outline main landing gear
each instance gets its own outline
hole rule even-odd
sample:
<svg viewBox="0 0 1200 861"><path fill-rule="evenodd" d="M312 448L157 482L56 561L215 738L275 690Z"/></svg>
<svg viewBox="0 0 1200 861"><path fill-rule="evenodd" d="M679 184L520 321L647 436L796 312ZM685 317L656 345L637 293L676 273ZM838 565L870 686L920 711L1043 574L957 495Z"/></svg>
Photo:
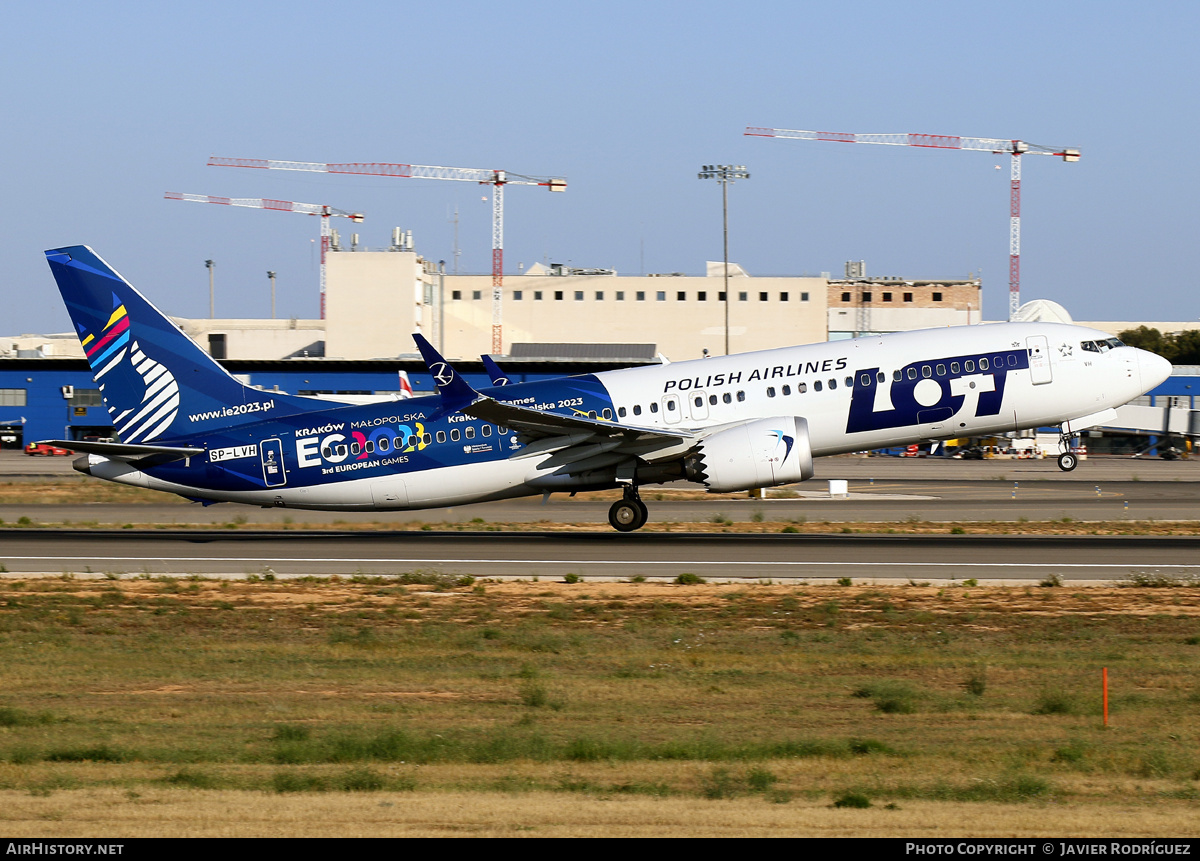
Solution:
<svg viewBox="0 0 1200 861"><path fill-rule="evenodd" d="M637 487L632 485L624 487L624 497L612 505L609 512L609 520L614 529L623 532L632 532L642 527L648 519L648 510L645 504L641 501Z"/></svg>

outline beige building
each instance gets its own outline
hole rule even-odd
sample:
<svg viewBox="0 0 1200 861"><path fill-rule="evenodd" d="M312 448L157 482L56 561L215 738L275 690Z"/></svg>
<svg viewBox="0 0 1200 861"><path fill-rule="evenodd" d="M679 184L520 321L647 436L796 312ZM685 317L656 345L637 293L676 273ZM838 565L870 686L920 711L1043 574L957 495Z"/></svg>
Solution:
<svg viewBox="0 0 1200 861"><path fill-rule="evenodd" d="M981 307L981 283L979 279L930 281L893 278L862 278L828 282L828 340L838 340L866 333L874 334L958 325L972 325L982 322Z"/></svg>
<svg viewBox="0 0 1200 861"><path fill-rule="evenodd" d="M670 359L700 358L706 348L713 356L725 353L725 309L723 267L710 267L711 277L556 274L539 266L535 273L504 277L502 311L502 354L510 354L514 343L650 344ZM430 262L409 251L331 253L327 260L326 324L325 356L332 358L379 358L414 353L410 332L421 332L450 359L472 358L491 352L493 311L491 275L439 276ZM825 340L826 279L813 277L752 278L740 273L730 279L729 351L738 352Z"/></svg>

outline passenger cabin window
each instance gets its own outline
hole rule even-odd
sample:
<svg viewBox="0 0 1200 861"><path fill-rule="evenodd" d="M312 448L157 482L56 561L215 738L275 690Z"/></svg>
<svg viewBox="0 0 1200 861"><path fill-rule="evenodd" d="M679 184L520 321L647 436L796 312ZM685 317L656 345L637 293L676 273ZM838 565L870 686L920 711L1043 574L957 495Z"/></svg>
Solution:
<svg viewBox="0 0 1200 861"><path fill-rule="evenodd" d="M388 438L384 437L379 440L379 452L387 452L391 446Z"/></svg>
<svg viewBox="0 0 1200 861"><path fill-rule="evenodd" d="M782 395L786 397L791 395L791 387L786 384L782 386Z"/></svg>
<svg viewBox="0 0 1200 861"><path fill-rule="evenodd" d="M469 426L465 428L465 438L468 440L474 439L476 430L474 426Z"/></svg>
<svg viewBox="0 0 1200 861"><path fill-rule="evenodd" d="M447 435L445 431L438 431L436 434L436 439L439 444L447 442Z"/></svg>
<svg viewBox="0 0 1200 861"><path fill-rule="evenodd" d="M813 386L814 392L820 392L824 389L821 381L817 380L818 381L814 381Z"/></svg>
<svg viewBox="0 0 1200 861"><path fill-rule="evenodd" d="M642 411L641 405L633 405L633 415L637 416L641 415Z"/></svg>
<svg viewBox="0 0 1200 861"><path fill-rule="evenodd" d="M766 390L767 397L774 398L776 395L776 391L773 386L769 386Z"/></svg>
<svg viewBox="0 0 1200 861"><path fill-rule="evenodd" d="M902 381L903 377L902 371L896 369L893 373L893 381Z"/></svg>
<svg viewBox="0 0 1200 861"><path fill-rule="evenodd" d="M907 378L910 380L915 380L917 377L917 370L910 366L907 370Z"/></svg>
<svg viewBox="0 0 1200 861"><path fill-rule="evenodd" d="M989 366L988 360L985 358L981 358L979 361L979 368L982 372L988 370Z"/></svg>
<svg viewBox="0 0 1200 861"><path fill-rule="evenodd" d="M744 391L737 391L737 402L744 402L746 399L746 395Z"/></svg>
<svg viewBox="0 0 1200 861"><path fill-rule="evenodd" d="M732 402L732 394L727 392L722 395L722 399L723 403L728 404Z"/></svg>
<svg viewBox="0 0 1200 861"><path fill-rule="evenodd" d="M968 373L973 373L975 370L975 363L971 360L965 360L965 371Z"/></svg>
<svg viewBox="0 0 1200 861"><path fill-rule="evenodd" d="M807 384L802 382L797 384L797 392L801 394L806 393L807 389Z"/></svg>
<svg viewBox="0 0 1200 861"><path fill-rule="evenodd" d="M451 429L450 434L451 441L458 442L460 439L460 431L457 427L453 429Z"/></svg>
<svg viewBox="0 0 1200 861"><path fill-rule="evenodd" d="M957 362L951 362L950 369L952 374L960 374L961 365Z"/></svg>
<svg viewBox="0 0 1200 861"><path fill-rule="evenodd" d="M938 364L936 367L936 374L938 377L942 377L946 375L946 366L943 364Z"/></svg>
<svg viewBox="0 0 1200 861"><path fill-rule="evenodd" d="M484 424L481 429L482 437L490 437L492 434L492 426L488 424Z"/></svg>
<svg viewBox="0 0 1200 861"><path fill-rule="evenodd" d="M657 402L651 402L649 406L651 413L658 413L658 406Z"/></svg>
<svg viewBox="0 0 1200 861"><path fill-rule="evenodd" d="M709 395L709 405L715 405L718 403L718 399L716 395Z"/></svg>
<svg viewBox="0 0 1200 861"><path fill-rule="evenodd" d="M864 373L860 377L860 382L863 387L869 387L871 384L871 378L869 374Z"/></svg>
<svg viewBox="0 0 1200 861"><path fill-rule="evenodd" d="M837 381L834 379L830 379L828 382L828 386L831 391L837 389Z"/></svg>
<svg viewBox="0 0 1200 861"><path fill-rule="evenodd" d="M618 408L618 417L625 418L627 414L627 409L623 406Z"/></svg>

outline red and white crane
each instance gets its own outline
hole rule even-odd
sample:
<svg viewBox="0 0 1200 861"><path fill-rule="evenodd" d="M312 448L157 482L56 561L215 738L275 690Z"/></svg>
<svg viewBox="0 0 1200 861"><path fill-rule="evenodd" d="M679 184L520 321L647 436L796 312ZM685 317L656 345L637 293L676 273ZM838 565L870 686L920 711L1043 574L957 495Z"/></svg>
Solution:
<svg viewBox="0 0 1200 861"><path fill-rule="evenodd" d="M1010 259L1009 300L1009 320L1013 318L1020 304L1020 210L1021 156L1027 154L1051 155L1060 157L1067 162L1080 161L1080 149L1045 147L1018 140L1012 140L920 134L859 134L751 127L746 127L745 136L773 137L790 139L919 147L926 148L984 151L996 154L1007 153L1011 155L1009 255Z"/></svg>
<svg viewBox="0 0 1200 861"><path fill-rule="evenodd" d="M330 206L260 198L232 198L204 195L169 192L164 193L166 199L292 212L321 217L320 295L320 318L325 319L326 277L326 256L330 246L332 232L329 222L330 217L346 217L355 223L361 223L364 219L363 213L353 213L337 209Z"/></svg>
<svg viewBox="0 0 1200 861"><path fill-rule="evenodd" d="M315 163L288 161L211 157L207 165L314 172L384 176L474 182L493 186L492 255L492 307L493 315L491 353L502 354L503 209L504 187L508 185L526 185L547 187L552 192L566 191L566 179L524 176L500 170L461 168L408 164L374 163Z"/></svg>

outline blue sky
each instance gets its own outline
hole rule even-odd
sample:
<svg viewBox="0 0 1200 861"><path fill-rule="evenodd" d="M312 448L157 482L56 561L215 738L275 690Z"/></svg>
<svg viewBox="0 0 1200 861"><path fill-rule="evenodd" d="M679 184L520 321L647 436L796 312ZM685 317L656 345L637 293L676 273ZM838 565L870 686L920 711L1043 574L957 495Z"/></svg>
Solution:
<svg viewBox="0 0 1200 861"><path fill-rule="evenodd" d="M1055 4L656 2L233 3L216 0L202 4L44 2L6 5L1 55L4 137L5 335L70 329L41 251L75 243L89 244L169 314L208 315L207 258L216 260L217 316L269 316L269 269L278 272L279 316L317 316L316 218L163 200L164 191L294 200L365 212L359 231L366 246L386 246L394 225L413 230L418 253L453 266L455 208L459 214L460 272L490 271L489 189L463 183L206 168L209 155L325 162L402 162L566 176L567 193L511 186L506 195L506 273L539 261L615 268L623 274L676 271L698 274L721 253L720 190L695 174L704 163L744 163L753 176L730 189L730 255L753 275L840 273L846 259L866 259L868 273L922 279L983 273L986 316L1007 314L1008 158L991 154L744 138L747 125L857 132L914 132L1008 138L1083 150L1077 165L1041 156L1024 158L1022 297L1056 299L1078 319L1193 320L1200 316L1196 238L1200 224L1197 118L1199 3L1060 2Z"/></svg>

